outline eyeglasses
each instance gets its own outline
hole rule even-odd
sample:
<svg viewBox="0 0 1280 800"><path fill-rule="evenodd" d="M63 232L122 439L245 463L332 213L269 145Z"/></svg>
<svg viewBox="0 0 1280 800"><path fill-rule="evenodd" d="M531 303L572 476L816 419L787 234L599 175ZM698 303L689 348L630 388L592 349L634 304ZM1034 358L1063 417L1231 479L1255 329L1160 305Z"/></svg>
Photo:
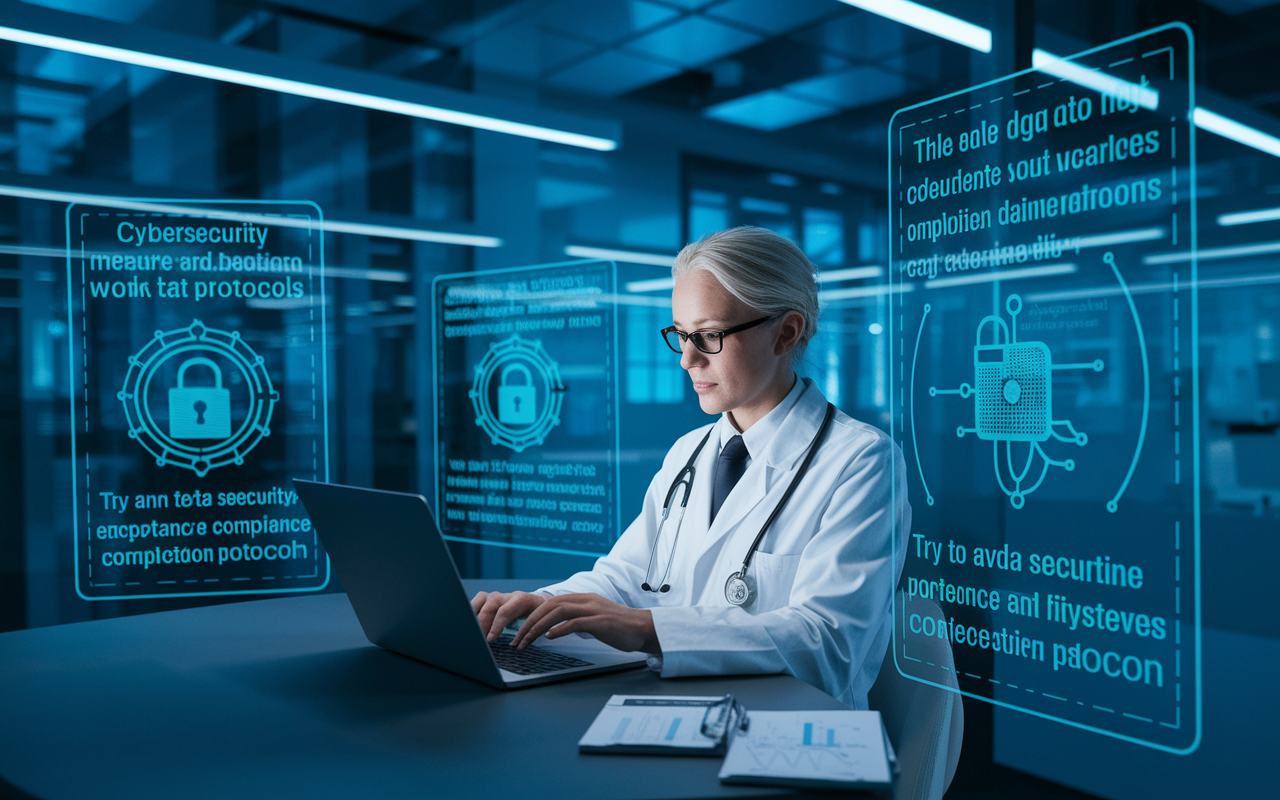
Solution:
<svg viewBox="0 0 1280 800"><path fill-rule="evenodd" d="M723 347L723 338L731 334L744 331L764 323L774 320L777 316L767 316L723 330L700 330L687 333L680 331L674 326L670 326L661 330L662 335L669 348L676 353L683 355L683 341L692 341L695 347L700 351L707 354L719 354Z"/></svg>

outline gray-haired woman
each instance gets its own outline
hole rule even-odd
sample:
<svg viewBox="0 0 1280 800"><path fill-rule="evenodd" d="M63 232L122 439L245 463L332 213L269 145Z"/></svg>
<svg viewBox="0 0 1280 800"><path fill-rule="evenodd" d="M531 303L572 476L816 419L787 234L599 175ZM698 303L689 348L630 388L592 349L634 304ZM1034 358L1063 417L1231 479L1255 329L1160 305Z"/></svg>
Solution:
<svg viewBox="0 0 1280 800"><path fill-rule="evenodd" d="M591 635L619 649L649 653L649 666L664 676L788 672L855 708L864 708L891 636L891 595L902 569L911 524L902 453L885 434L834 409L811 380L797 378L794 367L816 329L818 312L815 269L790 240L762 228L740 227L709 235L682 249L673 268L672 325L661 332L690 378L703 410L720 418L677 439L650 484L637 518L593 568L534 593L478 593L471 603L491 640L516 618L527 617L512 646L577 632Z"/></svg>

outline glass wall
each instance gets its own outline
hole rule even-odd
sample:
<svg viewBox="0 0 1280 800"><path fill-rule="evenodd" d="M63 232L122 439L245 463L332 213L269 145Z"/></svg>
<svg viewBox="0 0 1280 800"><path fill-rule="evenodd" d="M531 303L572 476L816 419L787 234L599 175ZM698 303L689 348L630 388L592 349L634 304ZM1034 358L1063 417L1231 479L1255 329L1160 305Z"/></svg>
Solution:
<svg viewBox="0 0 1280 800"><path fill-rule="evenodd" d="M796 240L821 272L822 321L799 369L845 412L893 434L911 457L910 500L929 540L1034 552L1028 519L1048 508L1068 519L1084 496L1132 483L1133 501L1182 518L1178 543L1091 529L1088 554L1144 559L1158 547L1171 610L1134 605L1120 610L1181 619L1188 678L1176 690L1181 717L1111 722L1054 712L1055 683L1032 710L989 687L965 689L966 747L952 796L1143 797L1262 793L1257 710L1280 707L1263 674L1280 647L1280 626L1268 612L1270 564L1280 557L1280 77L1280 4L1256 0L1078 2L941 0L928 4L991 33L985 50L834 0L492 0L454 3L195 0L7 3L0 45L0 631L342 587L305 564L320 558L310 533L295 530L290 551L250 575L228 571L236 547L156 550L157 565L127 564L125 540L203 490L274 492L293 474L425 495L434 505L475 477L443 456L440 401L451 385L465 398L485 347L448 340L449 313L494 314L499 305L450 303L504 270L569 262L589 263L608 315L583 339L544 337L558 372L537 372L532 348L520 369L566 392L576 437L614 435L609 464L615 519L581 544L529 547L507 529L450 543L465 577L555 579L587 566L630 521L672 441L707 418L658 330L670 323L670 262L685 242L732 225L759 225ZM970 337L984 317L1006 326L1025 304L1024 336L1080 370L1053 374L1054 406L1090 436L1077 473L1058 466L1016 506L971 442L1031 447L982 423L955 393L981 369ZM1052 172L1056 196L1140 180L1162 207L1146 217L1127 187L1125 206L1039 226L969 218L939 200L952 176L1021 167L1027 181ZM1053 269L1032 276L932 285L960 274L908 272L907 262L1050 237L1095 238L1049 260L998 267ZM1071 135L1035 97L1088 94L1120 113L1161 163L1159 172L1119 166L1111 127ZM224 400L234 420L266 415L221 457L181 434L180 411L216 421ZM521 375L493 359L492 419L519 413L514 404ZM1130 469L1121 448L1141 427L1165 460ZM1111 281L1110 254L1133 292L1090 294L1095 268ZM985 208L1049 196L1006 183ZM147 425L130 415L137 392L151 392L158 417ZM963 571L915 569L909 557L906 577L964 583ZM970 582L1037 597L1047 606L1052 586ZM295 525L296 512L262 503L263 526ZM231 240L183 240L183 229L220 227ZM1009 622L966 608L955 621L978 627ZM1174 22L1179 40L1125 45ZM1106 47L1086 65L1083 78L1059 59ZM905 195L933 183L936 214ZM206 523L256 520L211 506ZM998 680L990 652L970 673ZM1144 69L1164 47L1170 72ZM920 395L906 375L919 364Z"/></svg>

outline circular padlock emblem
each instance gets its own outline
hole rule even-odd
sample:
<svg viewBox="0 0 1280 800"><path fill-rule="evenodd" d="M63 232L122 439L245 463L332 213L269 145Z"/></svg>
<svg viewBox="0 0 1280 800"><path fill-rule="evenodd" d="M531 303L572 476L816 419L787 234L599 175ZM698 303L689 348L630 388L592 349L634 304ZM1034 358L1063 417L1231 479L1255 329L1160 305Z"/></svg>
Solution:
<svg viewBox="0 0 1280 800"><path fill-rule="evenodd" d="M138 353L129 357L129 369L117 398L123 405L130 436L153 456L158 466L174 466L191 470L202 477L215 467L244 464L244 456L269 434L273 410L280 397L273 386L262 357L240 338L239 332L216 330L195 319L190 326L170 331L158 331ZM168 409L167 426L157 419L150 400L163 384L162 368L174 359L181 359L174 384L167 389ZM232 367L240 375L247 394L247 411L239 421L233 419L231 395L218 360ZM198 385L195 381L198 372L207 372Z"/></svg>
<svg viewBox="0 0 1280 800"><path fill-rule="evenodd" d="M559 424L564 390L557 363L548 356L539 340L530 341L514 334L508 339L490 344L489 350L476 366L472 388L468 391L476 416L476 425L484 429L493 443L506 446L517 452L543 443L553 428Z"/></svg>

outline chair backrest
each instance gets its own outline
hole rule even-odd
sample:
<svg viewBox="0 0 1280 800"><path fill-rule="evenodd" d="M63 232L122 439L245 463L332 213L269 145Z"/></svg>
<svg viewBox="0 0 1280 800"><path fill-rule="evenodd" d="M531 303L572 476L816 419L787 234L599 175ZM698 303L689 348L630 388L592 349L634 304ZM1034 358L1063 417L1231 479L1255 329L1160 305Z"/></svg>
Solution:
<svg viewBox="0 0 1280 800"><path fill-rule="evenodd" d="M963 711L950 643L946 638L914 636L911 643L912 656L943 668L930 668L929 679L950 686L951 691L904 677L895 666L891 647L887 653L876 681L868 696L871 709L880 711L888 734L896 752L900 769L897 797L907 800L936 800L944 795L955 773L963 739ZM928 615L941 620L944 614L932 600L916 597L907 601L900 591L897 598L899 613Z"/></svg>

